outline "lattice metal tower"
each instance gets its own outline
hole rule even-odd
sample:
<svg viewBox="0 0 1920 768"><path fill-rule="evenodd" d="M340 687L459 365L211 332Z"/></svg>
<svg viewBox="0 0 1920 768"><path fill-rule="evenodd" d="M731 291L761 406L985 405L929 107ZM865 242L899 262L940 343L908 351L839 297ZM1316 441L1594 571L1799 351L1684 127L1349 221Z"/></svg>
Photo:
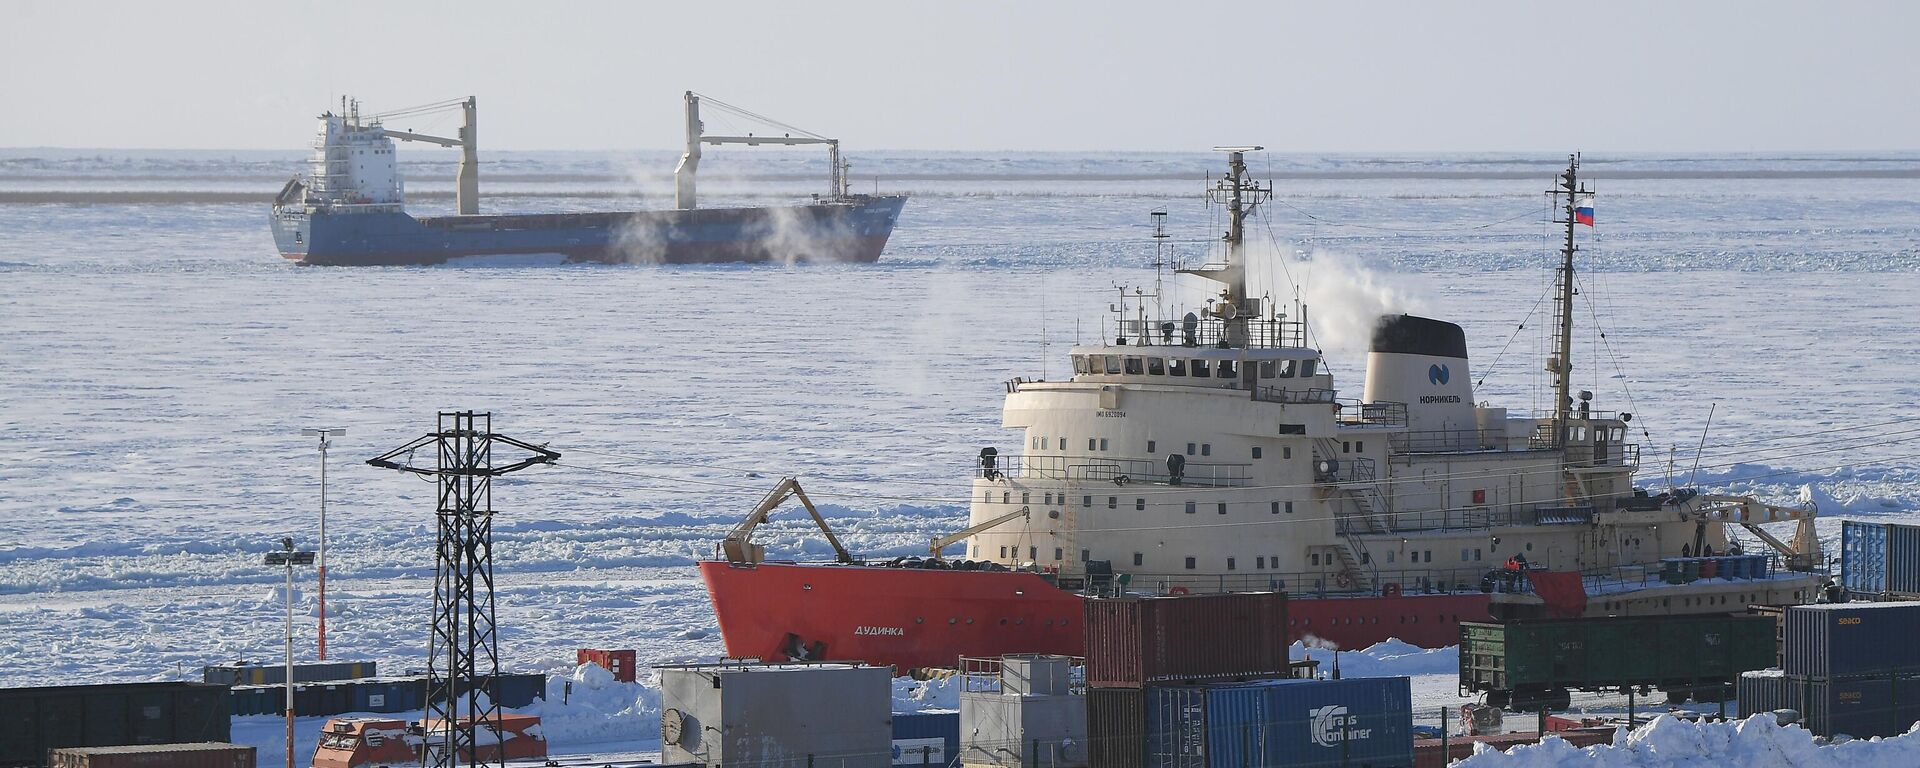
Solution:
<svg viewBox="0 0 1920 768"><path fill-rule="evenodd" d="M499 663L493 589L491 478L559 459L560 453L491 432L490 413L440 412L436 431L368 462L373 465L437 479L437 551L432 632L429 639L428 694L423 764L438 767L504 765L502 749L475 749L477 728L491 731L478 744L498 744L500 727L496 685ZM499 467L494 464L496 443L525 451L518 459ZM432 444L438 457L432 467L413 465L415 453Z"/></svg>

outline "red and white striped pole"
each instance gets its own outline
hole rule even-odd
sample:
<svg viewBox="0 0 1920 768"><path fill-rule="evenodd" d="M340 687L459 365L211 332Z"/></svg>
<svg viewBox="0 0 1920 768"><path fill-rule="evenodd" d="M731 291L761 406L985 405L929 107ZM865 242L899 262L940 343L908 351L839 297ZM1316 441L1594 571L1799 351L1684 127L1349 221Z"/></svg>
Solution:
<svg viewBox="0 0 1920 768"><path fill-rule="evenodd" d="M329 437L347 434L344 428L303 429L303 434L319 436L320 468L320 480L319 536L317 565L318 589L317 655L319 661L326 661L326 580L327 576L326 551L327 461L328 450L330 446Z"/></svg>

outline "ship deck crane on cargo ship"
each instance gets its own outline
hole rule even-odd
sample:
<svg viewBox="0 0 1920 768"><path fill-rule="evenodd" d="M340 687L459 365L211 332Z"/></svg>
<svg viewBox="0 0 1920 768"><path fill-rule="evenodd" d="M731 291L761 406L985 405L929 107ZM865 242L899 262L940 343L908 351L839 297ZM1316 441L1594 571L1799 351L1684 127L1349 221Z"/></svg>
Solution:
<svg viewBox="0 0 1920 768"><path fill-rule="evenodd" d="M1351 649L1394 638L1430 648L1454 644L1461 621L1540 616L1697 614L1813 601L1823 578L1813 511L1678 488L1655 494L1633 487L1640 447L1628 441L1629 414L1599 411L1572 383L1575 225L1589 218L1591 191L1579 185L1576 155L1553 192L1567 236L1555 277L1559 297L1551 357L1556 403L1539 416L1513 416L1474 397L1464 330L1451 322L1409 315L1382 316L1372 334L1362 398L1341 397L1319 349L1310 345L1304 304L1285 312L1248 289L1246 222L1273 193L1249 177L1244 156L1258 147L1224 147L1230 168L1208 191L1227 219L1220 247L1201 263L1174 263L1175 274L1210 282L1204 307L1164 309L1159 295L1126 294L1098 344L1074 346L1069 380L1008 382L1001 424L1024 433L1024 455L984 449L973 469L967 537L962 558L901 559L886 565L707 561L700 564L729 654L774 660L799 655L918 667L951 665L958 656L1040 653L1083 655L1080 601L1111 573L1137 594L1283 590L1290 595L1290 633ZM1758 525L1795 522L1791 542L1766 534L1788 568L1739 570L1740 578L1674 578L1673 558L1728 550L1727 524ZM1525 559L1527 568L1503 576L1497 564Z"/></svg>

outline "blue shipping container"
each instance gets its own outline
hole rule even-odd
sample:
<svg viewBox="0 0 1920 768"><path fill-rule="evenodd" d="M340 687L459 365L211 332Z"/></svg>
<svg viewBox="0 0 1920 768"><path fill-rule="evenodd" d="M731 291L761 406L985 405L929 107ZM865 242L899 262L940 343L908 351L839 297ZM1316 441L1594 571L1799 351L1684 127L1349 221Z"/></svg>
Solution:
<svg viewBox="0 0 1920 768"><path fill-rule="evenodd" d="M1787 609L1784 624L1783 670L1789 674L1828 678L1882 674L1894 670L1920 673L1920 642L1913 642L1920 634L1920 603L1889 602L1885 603L1846 603L1792 606Z"/></svg>
<svg viewBox="0 0 1920 768"><path fill-rule="evenodd" d="M1413 765L1410 682L1408 677L1331 680L1275 680L1250 683L1155 688L1149 691L1148 765L1157 768L1242 768L1246 766L1365 766L1385 768Z"/></svg>
<svg viewBox="0 0 1920 768"><path fill-rule="evenodd" d="M1894 595L1920 595L1920 526L1847 520L1842 523L1842 585L1850 592L1865 596Z"/></svg>
<svg viewBox="0 0 1920 768"><path fill-rule="evenodd" d="M930 762L934 765L945 766L959 755L959 714L957 710L936 710L913 713L896 713L892 715L892 738L895 743L894 765L922 765L921 753L901 748L902 743L922 740L941 739L944 743L944 751L933 753Z"/></svg>

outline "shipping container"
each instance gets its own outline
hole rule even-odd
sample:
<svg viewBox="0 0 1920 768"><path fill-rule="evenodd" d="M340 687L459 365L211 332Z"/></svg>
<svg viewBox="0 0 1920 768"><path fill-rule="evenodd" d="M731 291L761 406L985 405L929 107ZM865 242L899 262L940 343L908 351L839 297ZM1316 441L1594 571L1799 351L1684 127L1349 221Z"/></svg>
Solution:
<svg viewBox="0 0 1920 768"><path fill-rule="evenodd" d="M1904 733L1920 718L1920 675L1906 673L1836 679L1810 677L1770 670L1742 676L1740 683L1741 699L1739 711L1742 716L1785 709L1797 711L1808 730L1819 736L1847 735L1859 738L1892 736Z"/></svg>
<svg viewBox="0 0 1920 768"><path fill-rule="evenodd" d="M1241 768L1245 766L1368 766L1382 768L1413 765L1413 747L1410 680L1405 677L1331 680L1278 680L1230 684L1165 686L1147 689L1148 731L1146 764L1153 768Z"/></svg>
<svg viewBox="0 0 1920 768"><path fill-rule="evenodd" d="M946 766L954 761L959 751L960 716L958 710L932 710L914 713L896 713L892 715L893 764L904 766Z"/></svg>
<svg viewBox="0 0 1920 768"><path fill-rule="evenodd" d="M278 684L285 681L286 671L284 664L233 664L203 667L203 681L208 684L225 685L251 685ZM370 661L303 663L293 665L295 683L348 680L373 677L377 675L377 663Z"/></svg>
<svg viewBox="0 0 1920 768"><path fill-rule="evenodd" d="M1793 606L1786 611L1784 671L1790 674L1833 678L1883 673L1889 670L1920 671L1920 614L1920 603L1845 603Z"/></svg>
<svg viewBox="0 0 1920 768"><path fill-rule="evenodd" d="M805 768L811 764L831 768L883 768L891 765L891 712L892 668L836 664L771 664L718 664L655 667L661 691L662 762L771 768Z"/></svg>
<svg viewBox="0 0 1920 768"><path fill-rule="evenodd" d="M1746 615L1701 615L1529 620L1495 623L1461 623L1460 684L1463 692L1490 692L1489 703L1530 708L1542 704L1559 707L1569 690L1603 690L1628 685L1653 685L1678 695L1708 700L1730 690L1740 672L1770 667L1776 657L1775 626L1770 617Z"/></svg>
<svg viewBox="0 0 1920 768"><path fill-rule="evenodd" d="M1145 688L1090 688L1086 691L1090 764L1099 768L1142 768L1145 764L1147 721Z"/></svg>
<svg viewBox="0 0 1920 768"><path fill-rule="evenodd" d="M631 649L614 650L594 649L578 649L576 655L576 664L595 664L609 670L616 681L627 682L635 682L637 678L636 660L637 656L636 651Z"/></svg>
<svg viewBox="0 0 1920 768"><path fill-rule="evenodd" d="M97 747L198 742L225 742L231 738L229 694L226 686L176 682L0 689L0 766L45 766L50 749L73 747Z"/></svg>
<svg viewBox="0 0 1920 768"><path fill-rule="evenodd" d="M1920 596L1920 526L1845 520L1842 529L1842 584L1849 593L1864 598Z"/></svg>
<svg viewBox="0 0 1920 768"><path fill-rule="evenodd" d="M1150 683L1217 680L1284 675L1289 670L1287 613L1284 593L1238 593L1168 597L1135 597L1086 600L1085 612L1088 686L1096 687L1142 687Z"/></svg>
<svg viewBox="0 0 1920 768"><path fill-rule="evenodd" d="M220 742L189 743L103 747L74 747L51 750L49 762L51 768L255 768L256 747Z"/></svg>

